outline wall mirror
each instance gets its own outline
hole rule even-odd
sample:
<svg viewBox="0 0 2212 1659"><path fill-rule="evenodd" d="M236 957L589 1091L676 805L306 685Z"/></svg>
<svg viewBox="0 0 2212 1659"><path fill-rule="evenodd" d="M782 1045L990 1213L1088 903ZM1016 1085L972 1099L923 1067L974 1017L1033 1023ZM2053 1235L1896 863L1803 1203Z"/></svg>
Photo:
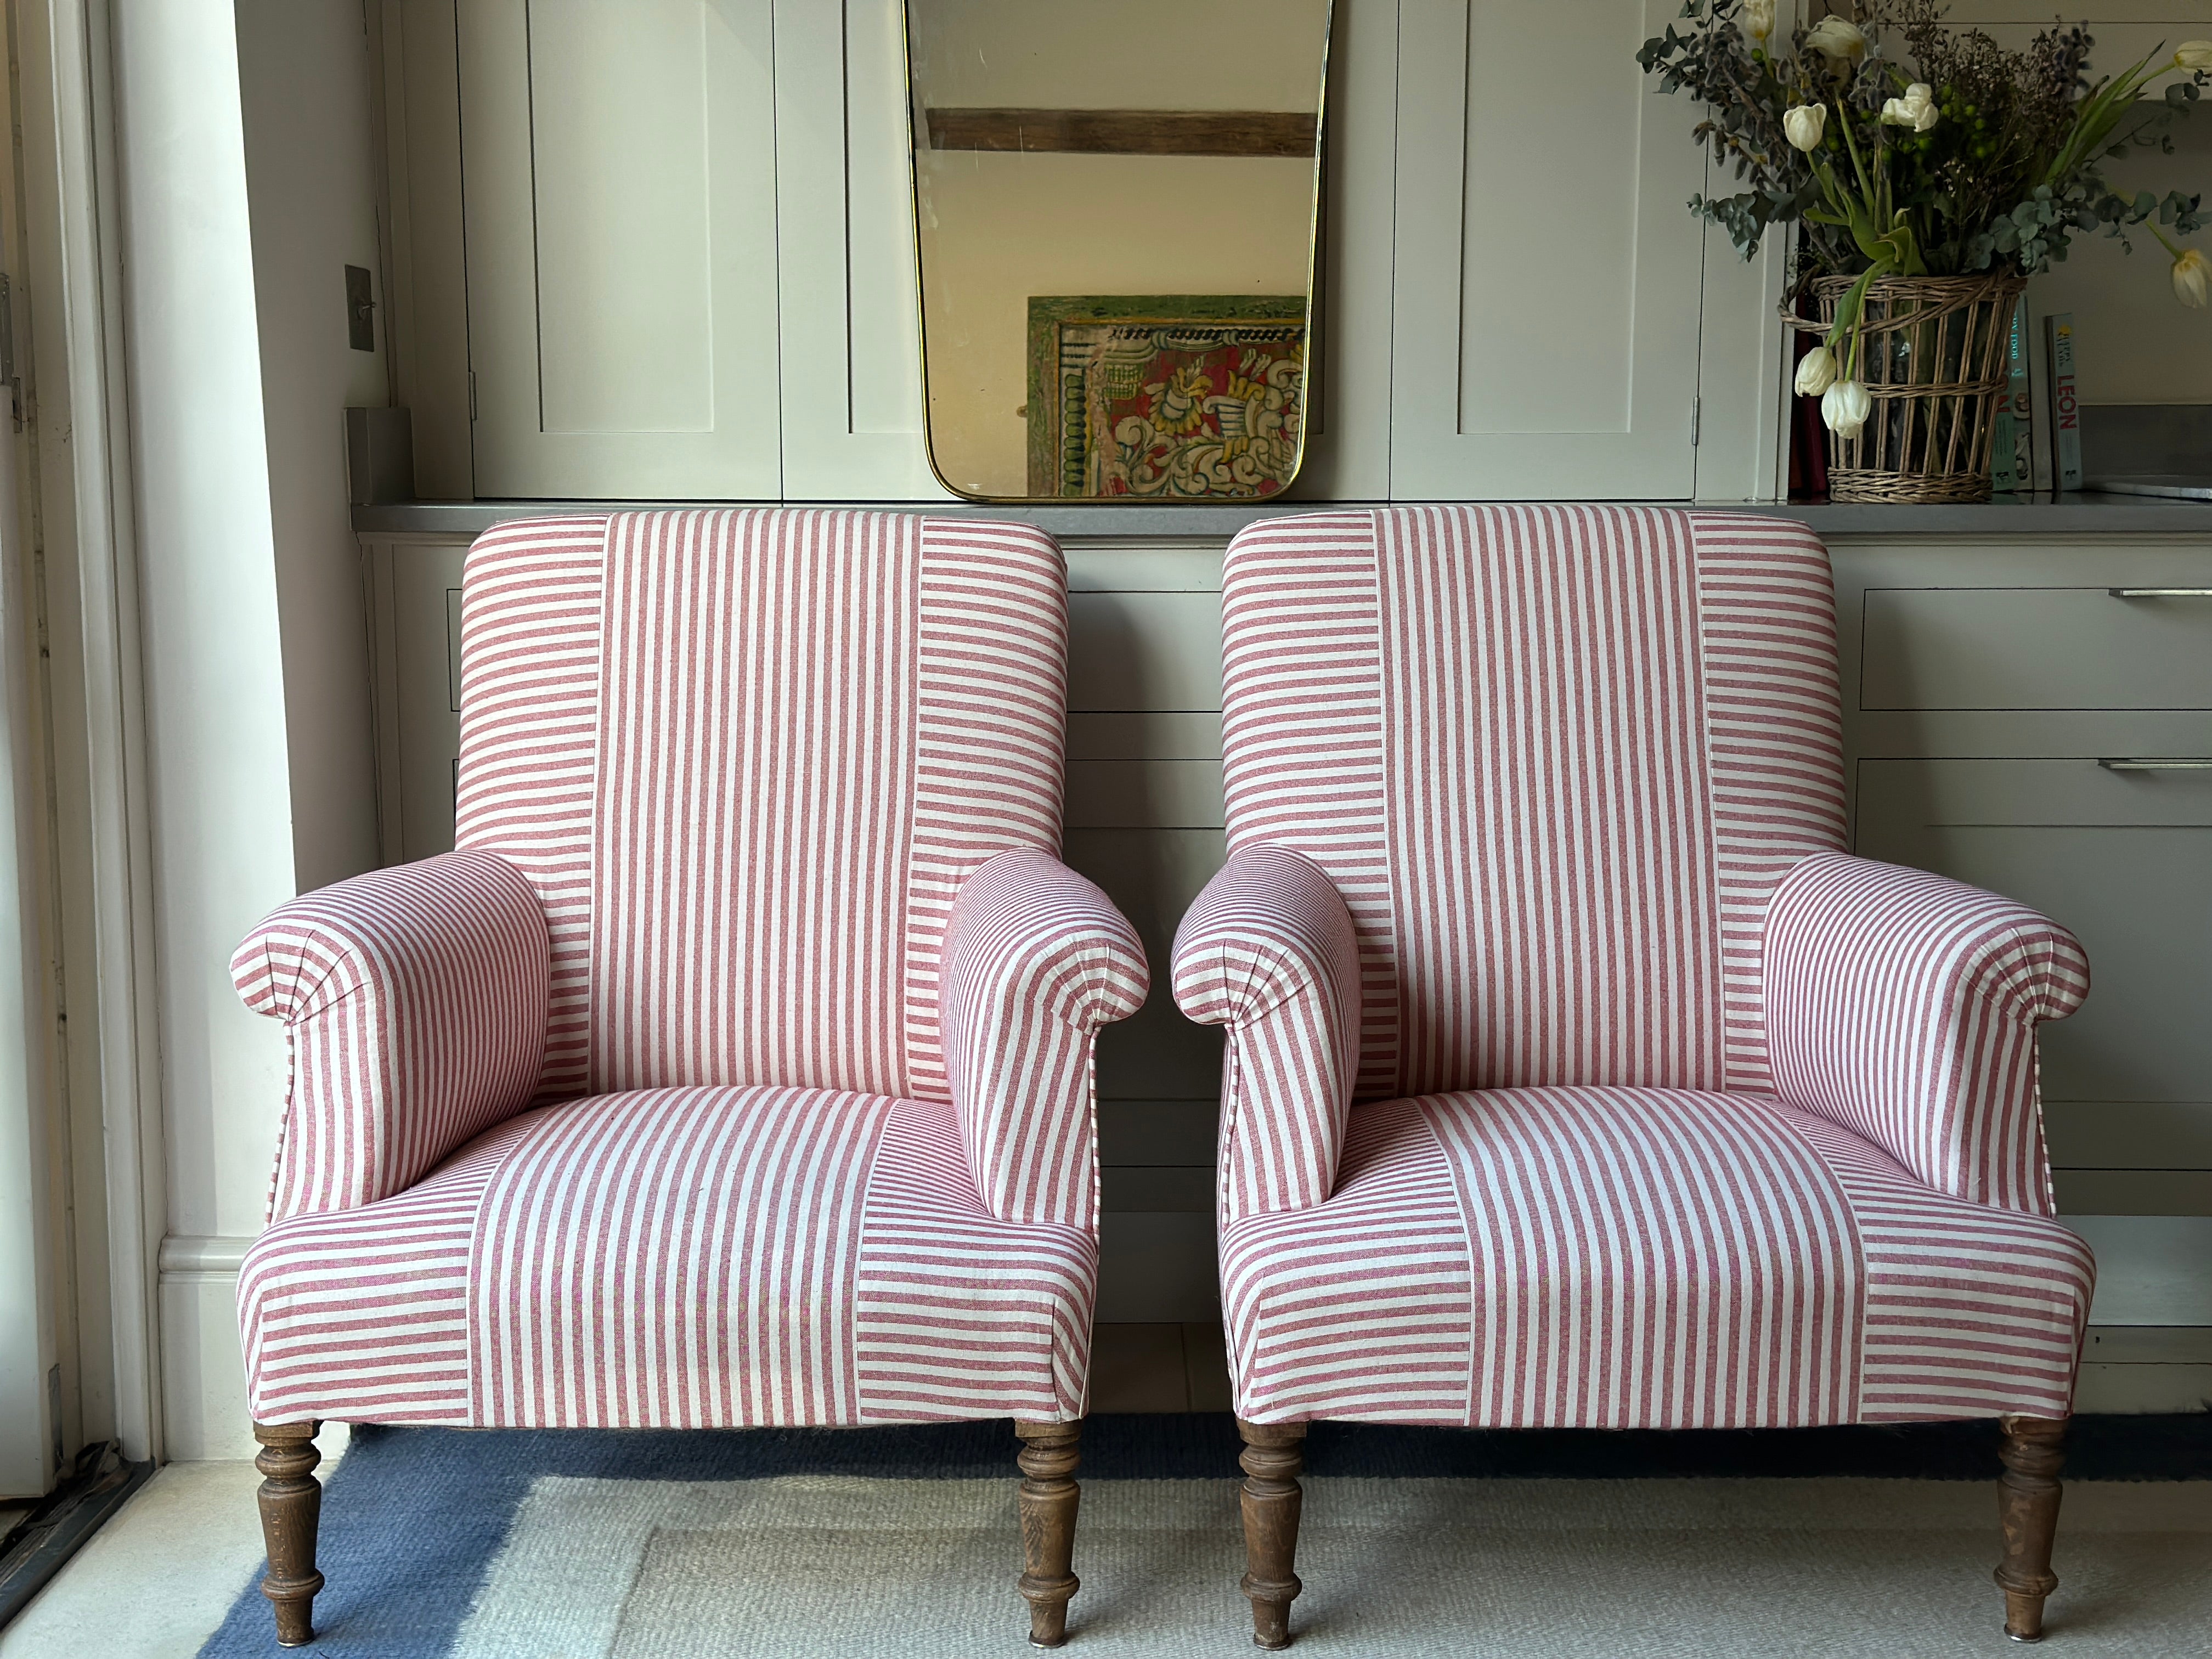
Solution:
<svg viewBox="0 0 2212 1659"><path fill-rule="evenodd" d="M1105 9L1086 0L906 0L927 439L935 472L951 490L975 498L1168 501L1264 499L1287 487L1302 461L1330 0L1129 0Z"/></svg>

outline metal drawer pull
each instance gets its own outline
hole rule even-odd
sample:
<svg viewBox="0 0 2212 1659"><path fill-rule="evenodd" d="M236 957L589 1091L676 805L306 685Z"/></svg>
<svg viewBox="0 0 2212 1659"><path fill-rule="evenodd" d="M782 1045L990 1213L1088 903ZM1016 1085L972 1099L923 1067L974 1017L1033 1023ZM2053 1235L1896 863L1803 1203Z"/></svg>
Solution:
<svg viewBox="0 0 2212 1659"><path fill-rule="evenodd" d="M2212 587L2115 587L2106 589L2110 596L2121 599L2191 598L2212 598Z"/></svg>
<svg viewBox="0 0 2212 1659"><path fill-rule="evenodd" d="M2100 767L2114 771L2212 771L2212 757L2100 757L2096 763Z"/></svg>

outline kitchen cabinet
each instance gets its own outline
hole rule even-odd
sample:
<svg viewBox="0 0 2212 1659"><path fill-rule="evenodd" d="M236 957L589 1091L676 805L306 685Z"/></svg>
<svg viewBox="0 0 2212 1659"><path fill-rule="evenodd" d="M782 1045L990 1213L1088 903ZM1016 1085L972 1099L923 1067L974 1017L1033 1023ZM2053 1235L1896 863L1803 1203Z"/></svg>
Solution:
<svg viewBox="0 0 2212 1659"><path fill-rule="evenodd" d="M2045 1032L2041 1065L2056 1186L2062 1212L2102 1216L2212 1216L2212 547L2194 538L2144 537L2095 541L1937 539L1834 543L1855 846L1864 854L1939 871L2029 902L2077 933L2091 957L2093 991L2081 1012ZM2185 763L2145 769L2124 764L2147 758Z"/></svg>
<svg viewBox="0 0 2212 1659"><path fill-rule="evenodd" d="M1704 186L1704 157L1689 139L1686 102L1662 94L1635 63L1637 47L1680 15L1669 0L1547 0L1546 3L1413 6L1400 10L1390 489L1395 499L1548 498L1689 499L1694 494L1704 232L1683 204Z"/></svg>
<svg viewBox="0 0 2212 1659"><path fill-rule="evenodd" d="M2041 1079L2062 1208L2076 1213L2212 1214L2212 771L2113 771L2087 757L2057 758L1858 759L1856 847L1865 855L1939 871L2027 902L2079 936L2092 963L2093 995L2075 1015L2044 1030L2040 1046Z"/></svg>
<svg viewBox="0 0 2212 1659"><path fill-rule="evenodd" d="M586 0L380 0L397 380L416 417L416 477L424 494L495 499L941 500L923 435L902 16L896 0L641 0L616 22ZM1771 493L1780 416L1774 258L1747 267L1683 205L1706 181L1687 102L1659 94L1633 63L1636 47L1674 14L1661 0L1516 0L1397 9L1343 2L1333 33L1311 423L1300 498L1736 498ZM1574 118L1559 118L1558 43L1564 27L1577 39Z"/></svg>
<svg viewBox="0 0 2212 1659"><path fill-rule="evenodd" d="M586 0L465 0L456 10L475 490L480 495L520 497L780 495L775 17L769 0L637 0L615 9Z"/></svg>

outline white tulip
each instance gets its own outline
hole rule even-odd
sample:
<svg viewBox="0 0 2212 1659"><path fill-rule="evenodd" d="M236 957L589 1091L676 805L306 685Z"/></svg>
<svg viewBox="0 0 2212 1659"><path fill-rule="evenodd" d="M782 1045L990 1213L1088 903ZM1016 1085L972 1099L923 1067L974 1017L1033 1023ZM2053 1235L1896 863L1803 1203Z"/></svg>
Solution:
<svg viewBox="0 0 2212 1659"><path fill-rule="evenodd" d="M2172 279L2177 297L2183 305L2192 308L2204 308L2212 296L2212 263L2199 249L2185 249L2175 260L2172 269Z"/></svg>
<svg viewBox="0 0 2212 1659"><path fill-rule="evenodd" d="M1836 66L1856 65L1864 58L1869 44L1864 32L1849 20L1832 15L1822 18L1805 34L1804 47L1818 52Z"/></svg>
<svg viewBox="0 0 2212 1659"><path fill-rule="evenodd" d="M2199 40L2184 43L2177 51L2172 65L2173 69L2195 71L2212 70L2212 40Z"/></svg>
<svg viewBox="0 0 2212 1659"><path fill-rule="evenodd" d="M1937 123L1941 115L1933 100L1931 87L1924 83L1912 83L1902 98L1892 98L1885 101L1880 118L1882 124L1908 126L1919 132L1927 131Z"/></svg>
<svg viewBox="0 0 2212 1659"><path fill-rule="evenodd" d="M1809 153L1819 146L1823 137L1826 112L1825 105L1800 106L1790 107L1784 116L1784 127L1788 142L1799 150Z"/></svg>
<svg viewBox="0 0 2212 1659"><path fill-rule="evenodd" d="M1756 44L1765 45L1771 35L1776 21L1775 0L1745 0L1743 9L1743 26L1746 35Z"/></svg>
<svg viewBox="0 0 2212 1659"><path fill-rule="evenodd" d="M1838 380L1826 389L1820 402L1823 423L1841 439L1856 438L1870 414L1872 400L1864 382L1855 380Z"/></svg>
<svg viewBox="0 0 2212 1659"><path fill-rule="evenodd" d="M1819 346L1808 352L1800 362L1795 377L1795 392L1802 396L1821 396L1833 385L1837 377L1838 367L1834 353L1826 346Z"/></svg>

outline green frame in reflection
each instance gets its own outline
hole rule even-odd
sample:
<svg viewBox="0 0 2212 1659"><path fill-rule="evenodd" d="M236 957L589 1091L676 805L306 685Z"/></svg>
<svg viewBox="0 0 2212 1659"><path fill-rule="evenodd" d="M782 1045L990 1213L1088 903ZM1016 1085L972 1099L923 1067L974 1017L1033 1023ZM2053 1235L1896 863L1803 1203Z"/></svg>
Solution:
<svg viewBox="0 0 2212 1659"><path fill-rule="evenodd" d="M1285 490L1299 470L1306 414L1307 299L1296 295L1035 296L1028 306L1028 493L1031 498L1166 501L1267 499Z"/></svg>

